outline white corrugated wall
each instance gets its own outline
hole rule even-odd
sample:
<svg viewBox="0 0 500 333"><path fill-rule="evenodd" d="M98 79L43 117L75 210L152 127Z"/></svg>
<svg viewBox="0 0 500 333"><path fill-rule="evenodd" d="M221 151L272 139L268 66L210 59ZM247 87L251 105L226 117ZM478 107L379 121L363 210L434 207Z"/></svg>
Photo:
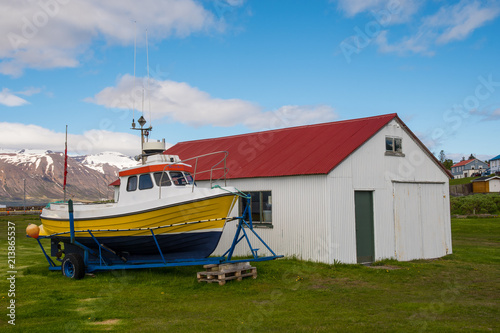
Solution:
<svg viewBox="0 0 500 333"><path fill-rule="evenodd" d="M329 258L328 217L327 219L328 209L325 198L326 188L326 175L311 175L305 176L241 179L230 180L227 186L233 186L242 191L272 191L272 212L273 228L254 228L258 233L275 252L287 256L294 255L302 259L328 262ZM218 255L223 254L230 247L236 228L235 222L231 222L226 226L221 240L214 254ZM235 255L248 255L250 252L247 245L240 244ZM259 254L269 254L269 251L254 238L252 238L254 246L260 249ZM232 216L237 216L238 210L234 210Z"/></svg>

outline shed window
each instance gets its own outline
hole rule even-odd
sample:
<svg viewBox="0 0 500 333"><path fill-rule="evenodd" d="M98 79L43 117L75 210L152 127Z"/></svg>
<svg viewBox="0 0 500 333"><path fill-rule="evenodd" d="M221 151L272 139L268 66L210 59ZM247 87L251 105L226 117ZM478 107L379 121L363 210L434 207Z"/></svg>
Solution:
<svg viewBox="0 0 500 333"><path fill-rule="evenodd" d="M150 174L142 174L144 175L140 175L139 182L139 188L140 190L149 189L153 187L153 183Z"/></svg>
<svg viewBox="0 0 500 333"><path fill-rule="evenodd" d="M251 196L250 203L252 219L254 226L259 227L272 227L272 196L271 191L262 191L248 192L244 191ZM242 199L240 202L240 216L242 215L247 203L247 199Z"/></svg>
<svg viewBox="0 0 500 333"><path fill-rule="evenodd" d="M165 172L155 172L154 175L155 181L157 186L170 186L172 185L172 183L167 173ZM161 185L160 184L161 181Z"/></svg>
<svg viewBox="0 0 500 333"><path fill-rule="evenodd" d="M127 185L127 191L135 191L137 187L137 176L131 176L128 178Z"/></svg>
<svg viewBox="0 0 500 333"><path fill-rule="evenodd" d="M386 137L385 140L386 151L386 155L400 156L404 156L402 149L402 138L396 137Z"/></svg>

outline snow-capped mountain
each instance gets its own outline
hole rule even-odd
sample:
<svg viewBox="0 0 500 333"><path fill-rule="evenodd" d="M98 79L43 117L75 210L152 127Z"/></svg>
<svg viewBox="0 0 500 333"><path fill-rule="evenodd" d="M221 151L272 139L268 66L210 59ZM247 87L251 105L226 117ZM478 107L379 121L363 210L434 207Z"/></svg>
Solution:
<svg viewBox="0 0 500 333"><path fill-rule="evenodd" d="M40 204L63 199L64 153L58 152L34 150L22 150L18 151L2 149L0 153L0 203L14 204L23 202L24 194L26 194L26 203ZM96 155L74 157L68 156L68 170L66 192L66 198L82 201L93 201L112 198L113 190L107 185L117 178L120 169L132 166L138 163L131 158L120 153L107 152Z"/></svg>
<svg viewBox="0 0 500 333"><path fill-rule="evenodd" d="M77 161L86 166L90 168L105 174L112 174L113 172L117 173L120 169L128 168L134 166L135 166L139 163L133 159L133 158L120 153L114 152L102 152L102 153L91 155L87 155L72 157Z"/></svg>

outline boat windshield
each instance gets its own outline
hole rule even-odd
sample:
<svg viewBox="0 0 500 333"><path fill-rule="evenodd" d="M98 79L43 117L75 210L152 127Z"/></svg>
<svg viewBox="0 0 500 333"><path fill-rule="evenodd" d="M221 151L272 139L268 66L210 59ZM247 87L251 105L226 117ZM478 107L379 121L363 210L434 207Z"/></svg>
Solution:
<svg viewBox="0 0 500 333"><path fill-rule="evenodd" d="M193 183L193 178L191 174L186 172L184 172L184 175L188 183L188 184L192 185Z"/></svg>
<svg viewBox="0 0 500 333"><path fill-rule="evenodd" d="M184 186L188 183L187 182L182 172L172 172L171 170L170 174L172 181L176 186Z"/></svg>
<svg viewBox="0 0 500 333"><path fill-rule="evenodd" d="M170 186L172 185L172 183L169 177L167 172L155 172L154 174L155 182L157 186ZM161 181L161 185L160 184Z"/></svg>

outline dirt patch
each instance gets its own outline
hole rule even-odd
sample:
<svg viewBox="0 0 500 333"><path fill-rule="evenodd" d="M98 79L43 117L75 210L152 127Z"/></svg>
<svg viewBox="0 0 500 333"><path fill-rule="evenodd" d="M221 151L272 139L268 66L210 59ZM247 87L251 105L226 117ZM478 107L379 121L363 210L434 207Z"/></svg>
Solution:
<svg viewBox="0 0 500 333"><path fill-rule="evenodd" d="M307 287L310 289L321 290L325 289L329 289L337 287L351 287L358 288L356 287L370 288L371 286L370 284L364 281L357 280L344 277L332 277L330 278L318 278L314 279L313 284Z"/></svg>
<svg viewBox="0 0 500 333"><path fill-rule="evenodd" d="M329 287L324 285L317 284L315 285L310 286L311 289L329 289Z"/></svg>
<svg viewBox="0 0 500 333"><path fill-rule="evenodd" d="M99 298L89 298L85 299L80 299L81 302L88 302L97 300Z"/></svg>
<svg viewBox="0 0 500 333"><path fill-rule="evenodd" d="M401 267L389 265L384 265L380 266L366 266L369 268L377 269L394 270L402 269Z"/></svg>
<svg viewBox="0 0 500 333"><path fill-rule="evenodd" d="M120 319L109 319L104 321L94 322L91 324L95 325L114 325L119 323Z"/></svg>

